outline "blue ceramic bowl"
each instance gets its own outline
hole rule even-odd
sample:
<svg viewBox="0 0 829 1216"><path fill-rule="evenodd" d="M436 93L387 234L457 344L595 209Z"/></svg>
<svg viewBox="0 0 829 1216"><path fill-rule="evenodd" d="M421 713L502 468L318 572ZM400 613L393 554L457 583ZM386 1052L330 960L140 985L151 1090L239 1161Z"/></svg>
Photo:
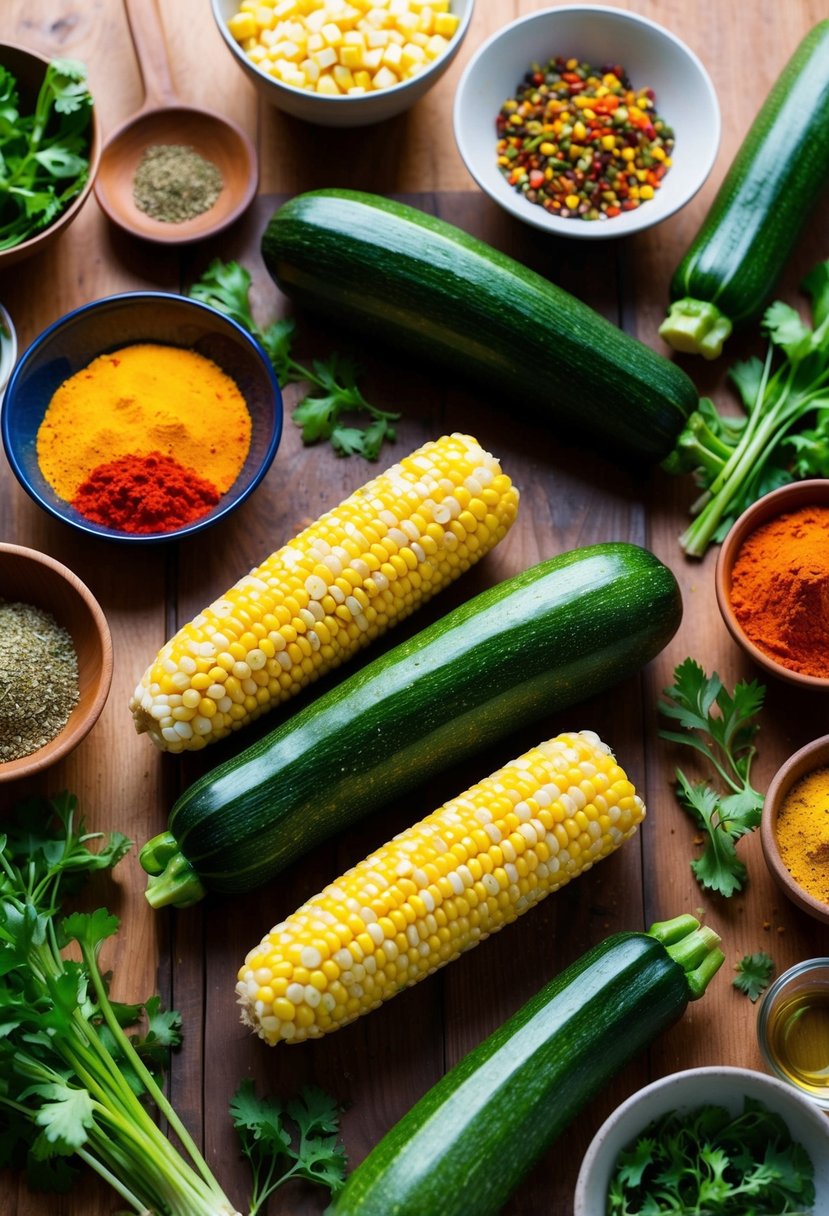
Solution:
<svg viewBox="0 0 829 1216"><path fill-rule="evenodd" d="M22 355L7 386L0 416L3 443L10 465L24 489L45 511L84 533L133 544L155 543L177 539L205 530L230 513L249 496L269 470L282 433L283 409L280 389L267 355L241 326L213 308L185 297L155 292L133 292L100 299L65 315L42 333ZM175 531L139 534L104 527L85 518L54 492L39 468L36 451L36 435L53 393L63 382L103 353L139 342L154 342L191 349L212 360L235 381L247 404L252 422L251 447L236 481L209 513Z"/></svg>

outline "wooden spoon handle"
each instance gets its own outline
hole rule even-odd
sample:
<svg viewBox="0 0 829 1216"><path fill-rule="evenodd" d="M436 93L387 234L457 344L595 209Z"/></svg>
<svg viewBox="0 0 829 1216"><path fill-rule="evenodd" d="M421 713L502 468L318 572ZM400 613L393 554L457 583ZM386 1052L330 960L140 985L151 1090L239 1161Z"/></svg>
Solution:
<svg viewBox="0 0 829 1216"><path fill-rule="evenodd" d="M145 93L145 99L141 109L146 110L157 108L162 105L178 104L179 100L171 75L161 14L158 0L124 0L127 18Z"/></svg>

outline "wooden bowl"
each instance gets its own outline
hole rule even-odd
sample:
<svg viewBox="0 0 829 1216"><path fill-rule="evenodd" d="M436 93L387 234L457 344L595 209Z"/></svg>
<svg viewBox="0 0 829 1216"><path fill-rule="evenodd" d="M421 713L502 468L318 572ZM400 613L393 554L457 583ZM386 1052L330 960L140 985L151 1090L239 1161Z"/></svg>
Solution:
<svg viewBox="0 0 829 1216"><path fill-rule="evenodd" d="M0 599L29 604L49 612L70 634L78 658L79 700L62 731L46 745L29 755L0 764L0 782L28 777L43 770L72 751L88 733L97 720L105 704L111 684L113 661L110 631L102 610L85 584L69 569L44 553L11 544L0 543Z"/></svg>
<svg viewBox="0 0 829 1216"><path fill-rule="evenodd" d="M829 507L829 479L811 479L786 485L765 495L754 503L738 518L729 531L719 551L715 572L715 584L718 606L724 622L735 641L748 654L751 659L771 675L804 689L829 691L829 678L807 675L794 670L777 661L753 642L745 633L731 605L732 574L736 558L745 540L760 526L782 515L811 506Z"/></svg>
<svg viewBox="0 0 829 1216"><path fill-rule="evenodd" d="M83 188L49 226L16 246L0 251L0 269L4 269L34 254L41 252L55 241L77 216L91 193L101 154L101 135L97 107L93 105L91 115L90 136L88 152L89 166L87 181ZM22 111L32 112L50 58L12 43L0 43L0 62L17 80Z"/></svg>
<svg viewBox="0 0 829 1216"><path fill-rule="evenodd" d="M769 787L765 798L760 827L762 849L766 863L775 881L787 897L801 909L825 924L829 924L829 905L806 891L796 882L780 856L777 839L777 821L780 808L791 789L801 778L820 768L829 767L829 735L825 735L808 744L792 755L781 767L775 775Z"/></svg>

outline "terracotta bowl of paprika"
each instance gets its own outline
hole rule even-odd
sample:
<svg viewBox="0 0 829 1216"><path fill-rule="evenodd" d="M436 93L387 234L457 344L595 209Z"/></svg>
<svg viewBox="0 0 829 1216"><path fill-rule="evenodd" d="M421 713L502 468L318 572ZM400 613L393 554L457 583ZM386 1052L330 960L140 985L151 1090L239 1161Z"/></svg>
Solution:
<svg viewBox="0 0 829 1216"><path fill-rule="evenodd" d="M0 419L3 442L12 469L25 490L45 511L81 532L127 544L147 544L181 539L212 526L238 507L254 490L270 468L281 436L283 413L280 388L267 354L239 324L211 307L185 297L155 292L135 292L101 299L67 314L42 333L22 355L7 386Z"/></svg>
<svg viewBox="0 0 829 1216"><path fill-rule="evenodd" d="M770 674L804 689L829 691L829 479L812 479L788 484L761 497L736 520L721 546L714 575L719 610L731 635L753 661Z"/></svg>
<svg viewBox="0 0 829 1216"><path fill-rule="evenodd" d="M0 543L0 693L0 783L31 777L68 755L87 735L101 715L109 693L114 668L110 631L104 613L92 593L74 572L47 554L17 545Z"/></svg>
<svg viewBox="0 0 829 1216"><path fill-rule="evenodd" d="M801 909L825 924L829 924L829 735L824 735L801 748L784 763L775 775L766 794L761 821L761 841L765 860L773 877L783 892Z"/></svg>

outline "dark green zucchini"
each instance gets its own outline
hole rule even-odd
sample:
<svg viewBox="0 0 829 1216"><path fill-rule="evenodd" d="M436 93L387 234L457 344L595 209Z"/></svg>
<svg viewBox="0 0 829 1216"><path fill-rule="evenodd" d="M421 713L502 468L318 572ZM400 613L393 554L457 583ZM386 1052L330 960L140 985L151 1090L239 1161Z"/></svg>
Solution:
<svg viewBox="0 0 829 1216"><path fill-rule="evenodd" d="M495 1216L523 1176L584 1105L609 1079L683 1013L689 1000L699 997L723 960L718 936L689 915L653 926L648 933L618 933L592 949L535 995L510 1019L448 1072L387 1134L354 1171L326 1214L331 1216Z"/></svg>
<svg viewBox="0 0 829 1216"><path fill-rule="evenodd" d="M701 354L710 359L718 356L733 327L756 319L760 316L806 222L829 181L829 20L820 21L804 38L772 88L752 124L700 228L674 274L670 288L671 308L658 332L678 351Z"/></svg>
<svg viewBox="0 0 829 1216"><path fill-rule="evenodd" d="M262 236L262 258L280 288L293 298L359 330L371 341L378 337L471 377L491 391L528 406L558 428L565 439L577 436L599 445L611 456L650 463L663 459L671 450L688 414L697 406L698 395L690 379L676 366L604 319L592 309L536 273L452 225L412 207L371 194L331 189L301 194L276 211Z"/></svg>
<svg viewBox="0 0 829 1216"><path fill-rule="evenodd" d="M172 806L167 831L144 845L139 859L150 875L146 896L153 906L194 903L210 890L232 894L259 886L320 841L522 725L587 698L631 675L662 649L680 624L681 601L674 575L651 552L631 544L611 542L578 549L549 560L487 590L347 678L256 743L196 781Z"/></svg>

